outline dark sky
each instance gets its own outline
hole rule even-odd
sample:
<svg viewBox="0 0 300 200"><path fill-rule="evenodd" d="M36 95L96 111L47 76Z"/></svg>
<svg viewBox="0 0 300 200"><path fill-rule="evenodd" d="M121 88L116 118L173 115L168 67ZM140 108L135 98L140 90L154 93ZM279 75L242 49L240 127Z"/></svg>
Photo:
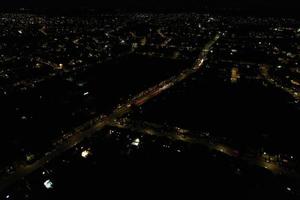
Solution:
<svg viewBox="0 0 300 200"><path fill-rule="evenodd" d="M0 0L0 7L42 7L46 8L55 7L66 9L74 7L80 7L103 8L123 8L150 9L175 9L196 10L199 8L203 8L203 6L208 6L211 8L218 8L222 7L233 8L239 8L259 10L277 12L288 12L291 10L298 10L299 7L297 5L296 0L232 0Z"/></svg>

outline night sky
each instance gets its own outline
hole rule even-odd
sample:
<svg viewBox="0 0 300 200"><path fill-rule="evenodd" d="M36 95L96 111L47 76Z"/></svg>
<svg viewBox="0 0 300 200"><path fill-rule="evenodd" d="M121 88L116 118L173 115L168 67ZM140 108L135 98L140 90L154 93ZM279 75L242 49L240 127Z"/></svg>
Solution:
<svg viewBox="0 0 300 200"><path fill-rule="evenodd" d="M80 0L0 0L0 7L14 7L37 8L41 7L46 8L61 8L61 9L89 7L92 8L100 8L107 9L105 8L122 9L130 9L143 10L147 9L158 10L174 10L174 9L186 11L196 11L204 7L215 8L235 8L250 9L255 11L266 12L266 13L271 12L284 15L285 13L289 13L293 12L298 13L298 8L297 4L295 0L281 0L280 2L272 0L146 0Z"/></svg>
<svg viewBox="0 0 300 200"><path fill-rule="evenodd" d="M119 7L124 5L141 7L153 6L157 7L164 6L176 7L177 6L189 8L195 6L195 5L200 6L204 3L204 4L214 6L220 6L220 5L224 6L235 7L237 6L242 7L253 6L275 8L282 7L287 7L292 8L296 6L296 2L291 0L279 1L279 2L271 0L147 0L149 1L141 0L1 0L0 5L7 6L14 6L16 7L29 5L32 6L38 5L36 6L65 6L63 7L72 6L80 6L85 5L83 6L113 7Z"/></svg>

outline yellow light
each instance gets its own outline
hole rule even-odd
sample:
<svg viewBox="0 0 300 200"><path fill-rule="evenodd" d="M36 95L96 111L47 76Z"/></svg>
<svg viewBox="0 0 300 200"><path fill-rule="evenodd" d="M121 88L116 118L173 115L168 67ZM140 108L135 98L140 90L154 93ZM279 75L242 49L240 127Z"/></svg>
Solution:
<svg viewBox="0 0 300 200"><path fill-rule="evenodd" d="M59 69L62 69L64 66L61 62L58 66Z"/></svg>
<svg viewBox="0 0 300 200"><path fill-rule="evenodd" d="M87 158L90 154L90 151L89 150L86 150L82 151L81 155L83 158Z"/></svg>

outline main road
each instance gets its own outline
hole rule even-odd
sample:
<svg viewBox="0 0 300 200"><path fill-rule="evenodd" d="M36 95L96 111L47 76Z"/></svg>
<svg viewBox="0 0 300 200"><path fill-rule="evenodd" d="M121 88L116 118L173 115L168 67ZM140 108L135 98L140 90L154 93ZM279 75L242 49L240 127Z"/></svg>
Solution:
<svg viewBox="0 0 300 200"><path fill-rule="evenodd" d="M51 152L47 152L43 157L32 164L25 164L20 161L16 161L15 167L16 167L15 173L11 174L7 174L1 177L0 178L0 191L2 191L9 186L48 163L52 160L66 151L72 148L81 142L85 139L96 133L111 123L118 118L132 111L133 106L140 106L149 100L160 94L164 91L170 88L176 84L182 81L188 77L201 69L203 65L212 46L216 43L220 36L220 34L218 34L208 42L204 47L200 53L194 64L191 68L184 70L178 75L165 80L154 86L140 93L125 103L117 107L109 116L96 118L85 124L81 126L76 128L76 132L70 134L71 136L67 139L63 140L62 142L58 142Z"/></svg>

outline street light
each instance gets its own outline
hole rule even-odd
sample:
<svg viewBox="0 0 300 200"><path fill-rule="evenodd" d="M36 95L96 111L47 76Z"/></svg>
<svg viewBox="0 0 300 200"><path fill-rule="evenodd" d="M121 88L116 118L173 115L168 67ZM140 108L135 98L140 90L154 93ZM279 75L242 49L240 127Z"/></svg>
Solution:
<svg viewBox="0 0 300 200"><path fill-rule="evenodd" d="M90 154L91 152L89 150L86 150L82 151L81 155L83 158L87 158Z"/></svg>
<svg viewBox="0 0 300 200"><path fill-rule="evenodd" d="M48 181L47 179L44 183L45 188L46 186L46 189L52 189L53 188L53 184L51 180L48 179Z"/></svg>
<svg viewBox="0 0 300 200"><path fill-rule="evenodd" d="M134 140L131 144L135 146L139 146L140 142L140 139L138 138Z"/></svg>

